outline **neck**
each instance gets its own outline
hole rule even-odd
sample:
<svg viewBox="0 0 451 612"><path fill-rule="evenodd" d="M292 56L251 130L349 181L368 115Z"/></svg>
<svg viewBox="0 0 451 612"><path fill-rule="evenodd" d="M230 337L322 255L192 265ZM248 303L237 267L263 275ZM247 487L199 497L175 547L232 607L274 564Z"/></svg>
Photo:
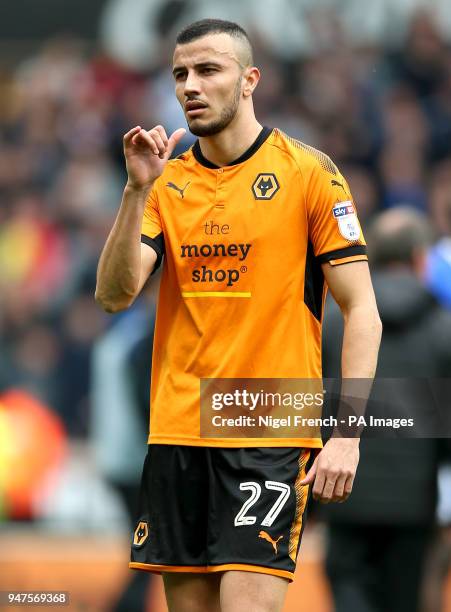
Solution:
<svg viewBox="0 0 451 612"><path fill-rule="evenodd" d="M249 121L249 117L240 119L236 118L222 131L216 135L199 138L199 142L202 153L204 157L217 166L223 166L227 165L239 157L251 146L258 136L262 128L254 116Z"/></svg>

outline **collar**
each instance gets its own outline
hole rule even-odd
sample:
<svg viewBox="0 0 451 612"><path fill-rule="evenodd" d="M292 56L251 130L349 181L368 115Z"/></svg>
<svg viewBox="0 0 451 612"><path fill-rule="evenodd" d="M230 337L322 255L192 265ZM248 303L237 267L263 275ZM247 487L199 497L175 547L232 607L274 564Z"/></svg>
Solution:
<svg viewBox="0 0 451 612"><path fill-rule="evenodd" d="M233 166L241 163L247 160L255 154L272 132L271 128L264 126L256 139L253 143L243 154L233 161L227 164L226 166ZM195 159L203 166L212 169L219 169L220 167L206 159L202 153L199 140L196 141L192 148Z"/></svg>

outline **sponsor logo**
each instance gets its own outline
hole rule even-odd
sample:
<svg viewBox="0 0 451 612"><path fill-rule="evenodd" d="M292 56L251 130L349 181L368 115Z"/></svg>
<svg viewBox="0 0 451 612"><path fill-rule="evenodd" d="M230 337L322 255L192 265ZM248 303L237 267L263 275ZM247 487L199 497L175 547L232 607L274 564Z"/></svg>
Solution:
<svg viewBox="0 0 451 612"><path fill-rule="evenodd" d="M260 531L258 537L265 540L271 544L272 544L274 551L274 552L277 556L278 553L278 543L282 538L283 540L283 535L279 536L275 541L266 531Z"/></svg>
<svg viewBox="0 0 451 612"><path fill-rule="evenodd" d="M193 244L185 244L181 245L181 258L188 257L192 258L203 257L224 257L228 256L233 257L237 257L239 261L244 261L246 258L252 245L248 243L241 243L237 244L231 244L227 245L223 244L205 244L201 245Z"/></svg>
<svg viewBox="0 0 451 612"><path fill-rule="evenodd" d="M343 203L340 205L336 205L333 209L333 216L336 218L342 217L346 215L352 214L356 213L352 203Z"/></svg>
<svg viewBox="0 0 451 612"><path fill-rule="evenodd" d="M259 173L254 182L252 186L252 190L255 200L271 200L280 188L278 181L274 173Z"/></svg>
<svg viewBox="0 0 451 612"><path fill-rule="evenodd" d="M338 187L343 190L343 191L348 198L349 196L349 195L346 190L343 184L343 183L340 182L334 179L331 180L331 184L334 188L334 186Z"/></svg>
<svg viewBox="0 0 451 612"><path fill-rule="evenodd" d="M182 244L180 254L181 258L221 258L232 257L241 263L245 261L248 255L252 245L249 243L231 243L227 245L222 243L216 243L212 244ZM193 283L202 283L225 282L227 287L231 287L240 280L241 275L247 272L247 265L242 265L227 269L219 268L211 269L208 265L193 268L191 279Z"/></svg>
<svg viewBox="0 0 451 612"><path fill-rule="evenodd" d="M334 188L334 186L338 187L342 189L346 195L348 195L343 184L343 183L340 182L334 179L331 180L331 184Z"/></svg>
<svg viewBox="0 0 451 612"><path fill-rule="evenodd" d="M334 186L338 186L342 188L343 190L344 188L343 184L338 181L334 179L331 180L331 185Z"/></svg>
<svg viewBox="0 0 451 612"><path fill-rule="evenodd" d="M190 181L188 181L184 187L182 189L175 185L174 183L170 182L169 182L165 185L170 188L175 190L180 193L182 200L184 197L184 192L190 183Z"/></svg>
<svg viewBox="0 0 451 612"><path fill-rule="evenodd" d="M345 239L351 242L357 241L360 237L361 230L355 211L352 201L346 201L335 204L332 210L333 216L337 220L340 233Z"/></svg>
<svg viewBox="0 0 451 612"><path fill-rule="evenodd" d="M147 521L140 521L138 525L135 530L133 538L133 545L136 547L140 547L146 542L149 533Z"/></svg>

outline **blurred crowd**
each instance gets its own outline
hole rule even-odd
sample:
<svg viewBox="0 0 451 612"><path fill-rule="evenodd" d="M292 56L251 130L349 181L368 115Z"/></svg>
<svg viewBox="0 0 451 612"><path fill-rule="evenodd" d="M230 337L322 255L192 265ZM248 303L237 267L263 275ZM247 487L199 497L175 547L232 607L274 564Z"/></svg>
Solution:
<svg viewBox="0 0 451 612"><path fill-rule="evenodd" d="M121 136L134 125L150 126L161 122L169 131L186 124L174 98L170 69L171 35L181 3L169 1L151 38L162 52L152 54L146 66L137 67L108 49L108 33L96 50L66 36L49 39L33 54L1 69L0 77L0 370L0 389L24 388L60 414L71 437L82 438L88 435L91 406L92 346L116 318L104 315L93 301L96 262L118 207L125 178ZM283 53L279 36L268 36L268 19L263 25L246 23L255 44L256 61L263 73L256 95L257 117L266 125L275 126L331 155L348 179L364 226L383 209L406 203L427 214L448 257L451 228L451 48L445 31L432 12L414 11L399 35L377 40L375 36L350 38L337 12L329 8L309 13L310 38L317 44ZM285 15L273 13L272 22L276 33ZM180 148L186 148L194 141L188 134ZM179 25L195 16L185 12Z"/></svg>
<svg viewBox="0 0 451 612"><path fill-rule="evenodd" d="M382 227L378 255L387 258L387 235L394 231L389 260L399 264L402 248L412 254L420 246L428 251L415 271L415 290L433 322L438 315L421 288L426 285L444 307L451 310L451 16L445 0L430 0L425 11L417 0L380 0L364 6L358 0L254 0L220 3L215 0L139 0L131 12L128 0L107 1L96 46L66 35L46 40L32 53L0 65L0 469L10 433L2 420L2 403L15 400L25 405L27 401L10 390L20 389L39 402L33 408L38 419L43 405L58 415L71 441L94 441L97 462L104 477L122 498L128 517L132 516L145 445L148 413L148 388L156 288L149 290L128 313L108 316L94 302L95 275L98 257L114 220L126 178L122 147L122 135L133 126L163 124L169 133L186 123L174 95L171 68L172 45L176 32L189 21L208 16L237 20L249 31L262 77L255 96L257 118L265 125L276 127L330 155L348 179L364 229ZM353 592L342 582L330 548L328 565L337 603L342 595L345 609L358 609ZM401 280L394 278L390 295L383 295L403 327L407 311L395 295ZM426 543L435 511L435 494L427 489L424 498L431 501L420 517ZM436 459L425 442L414 451L426 453L431 466L423 485L435 488ZM400 347L399 363L405 365L404 335L385 318L387 343L392 331ZM66 515L75 516L72 479L66 473L67 491ZM195 141L188 133L175 153L180 153ZM402 205L411 211L387 216L381 214ZM410 373L425 376L423 363L419 361ZM94 515L91 491L86 497L90 517ZM415 242L424 223L427 240ZM397 236L404 214L408 229ZM390 496L397 486L382 500L397 509ZM367 521L377 525L380 517L368 514ZM21 429L31 418L25 416L16 426ZM419 552L406 547L406 555L421 556ZM50 505L54 514L58 505L52 497ZM438 369L431 376L450 375ZM349 533L344 545L349 558ZM337 516L341 531L346 520ZM450 524L451 503L445 523ZM338 551L338 539L330 539ZM374 464L380 463L380 448Z"/></svg>

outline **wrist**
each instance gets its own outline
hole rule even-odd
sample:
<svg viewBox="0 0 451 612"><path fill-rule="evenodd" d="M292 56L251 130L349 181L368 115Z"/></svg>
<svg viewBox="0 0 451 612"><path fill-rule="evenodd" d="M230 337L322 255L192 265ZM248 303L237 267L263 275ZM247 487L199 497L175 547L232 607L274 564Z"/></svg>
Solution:
<svg viewBox="0 0 451 612"><path fill-rule="evenodd" d="M360 443L360 435L356 435L356 436L351 438L349 437L343 437L341 433L337 430L335 430L332 435L328 442L330 442L334 441L334 442L338 441L342 444L346 444L350 446L359 447Z"/></svg>
<svg viewBox="0 0 451 612"><path fill-rule="evenodd" d="M128 194L147 197L147 195L151 189L153 185L154 181L152 181L143 185L136 184L129 180L128 180L125 187L124 192Z"/></svg>

